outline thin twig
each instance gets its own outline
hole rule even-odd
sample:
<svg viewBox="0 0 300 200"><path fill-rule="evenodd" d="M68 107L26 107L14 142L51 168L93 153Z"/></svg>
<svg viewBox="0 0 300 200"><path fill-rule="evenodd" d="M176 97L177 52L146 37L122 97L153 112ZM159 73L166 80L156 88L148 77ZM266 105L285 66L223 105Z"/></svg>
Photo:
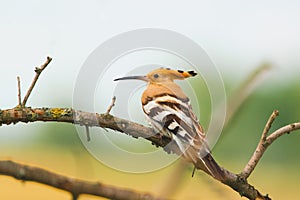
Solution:
<svg viewBox="0 0 300 200"><path fill-rule="evenodd" d="M266 124L262 134L261 141L264 141L264 143L266 139L270 129L276 117L279 116L279 112L278 110L274 110L270 116Z"/></svg>
<svg viewBox="0 0 300 200"><path fill-rule="evenodd" d="M270 146L273 142L281 136L285 134L288 134L293 131L298 130L300 129L300 122L295 122L297 123L292 123L283 127L282 127L278 129L272 133L266 138L265 145L266 147Z"/></svg>
<svg viewBox="0 0 300 200"><path fill-rule="evenodd" d="M85 128L87 139L88 143L91 139L90 136L89 126L86 125Z"/></svg>
<svg viewBox="0 0 300 200"><path fill-rule="evenodd" d="M17 76L17 80L18 94L18 105L21 106L21 89L20 82L20 78L21 77Z"/></svg>
<svg viewBox="0 0 300 200"><path fill-rule="evenodd" d="M272 124L277 116L279 115L279 111L278 110L274 110L270 116L268 120L262 133L262 135L259 143L257 146L257 147L249 161L244 168L242 173L241 174L243 177L247 179L254 170L259 161L263 155L263 154L268 146L267 144L266 146L266 139L268 138L267 136Z"/></svg>
<svg viewBox="0 0 300 200"><path fill-rule="evenodd" d="M28 99L38 79L43 70L47 67L50 62L51 62L52 58L48 57L47 58L46 62L39 67L38 68L37 66L35 70L36 74L26 94L23 100L22 104L23 108L25 106Z"/></svg>
<svg viewBox="0 0 300 200"><path fill-rule="evenodd" d="M114 96L112 99L111 103L108 108L106 112L106 114L109 114L113 106L115 106L116 97Z"/></svg>

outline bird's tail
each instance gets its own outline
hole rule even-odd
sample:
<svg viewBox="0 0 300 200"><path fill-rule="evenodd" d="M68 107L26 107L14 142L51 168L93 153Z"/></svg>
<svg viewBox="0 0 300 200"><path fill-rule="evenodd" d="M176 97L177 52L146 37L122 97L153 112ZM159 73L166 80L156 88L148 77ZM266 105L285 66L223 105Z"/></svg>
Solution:
<svg viewBox="0 0 300 200"><path fill-rule="evenodd" d="M216 179L221 181L224 180L225 175L223 170L214 159L210 153L207 153L206 155L198 159L196 163L194 163L196 168L198 169L202 169L202 170L216 178Z"/></svg>
<svg viewBox="0 0 300 200"><path fill-rule="evenodd" d="M223 181L225 176L224 171L218 164L211 155L208 147L206 147L206 143L198 143L204 146L203 148L197 148L193 145L191 145L181 141L175 134L173 138L175 142L179 148L184 158L188 161L194 163L196 169L200 169L214 177L218 180Z"/></svg>

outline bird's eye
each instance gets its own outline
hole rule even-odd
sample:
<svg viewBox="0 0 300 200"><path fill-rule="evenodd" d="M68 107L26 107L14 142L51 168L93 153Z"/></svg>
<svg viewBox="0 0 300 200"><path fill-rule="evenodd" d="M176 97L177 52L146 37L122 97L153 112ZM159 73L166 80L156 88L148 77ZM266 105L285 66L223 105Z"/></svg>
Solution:
<svg viewBox="0 0 300 200"><path fill-rule="evenodd" d="M158 74L154 74L153 76L154 78L158 78L160 76Z"/></svg>

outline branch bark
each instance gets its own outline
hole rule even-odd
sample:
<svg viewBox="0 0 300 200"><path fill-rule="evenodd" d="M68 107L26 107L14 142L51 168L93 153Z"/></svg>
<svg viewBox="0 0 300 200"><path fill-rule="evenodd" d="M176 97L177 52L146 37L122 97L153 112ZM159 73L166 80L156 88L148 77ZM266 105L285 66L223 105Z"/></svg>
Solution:
<svg viewBox="0 0 300 200"><path fill-rule="evenodd" d="M86 194L99 196L108 198L112 199L137 200L163 200L162 198L156 197L148 193L134 191L129 189L121 188L100 183L101 182L94 182L72 178L59 174L48 171L38 167L35 167L22 164L7 160L0 160L0 174L10 176L23 181L32 181L37 182L63 190L70 192L72 195L73 199L77 199L81 194Z"/></svg>

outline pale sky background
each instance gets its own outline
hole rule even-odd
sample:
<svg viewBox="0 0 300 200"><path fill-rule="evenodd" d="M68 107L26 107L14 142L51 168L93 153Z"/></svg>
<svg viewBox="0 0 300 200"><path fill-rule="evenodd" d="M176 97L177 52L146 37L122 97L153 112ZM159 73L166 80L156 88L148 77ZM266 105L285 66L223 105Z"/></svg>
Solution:
<svg viewBox="0 0 300 200"><path fill-rule="evenodd" d="M282 84L292 77L296 78L299 73L300 55L300 1L292 1L239 1L235 0L223 1L165 1L110 1L104 0L66 1L54 0L49 2L34 0L26 1L1 1L0 6L0 52L1 56L0 63L0 91L2 91L0 98L0 109L10 108L17 104L16 75L21 76L23 95L34 75L33 68L43 63L48 55L52 57L53 61L39 80L38 84L28 102L31 106L54 106L61 107L71 105L73 88L79 70L85 60L93 50L103 42L120 33L140 28L157 28L173 30L192 39L204 48L220 70L222 76L235 80L241 80L256 66L265 61L273 62L276 68L270 80Z"/></svg>

